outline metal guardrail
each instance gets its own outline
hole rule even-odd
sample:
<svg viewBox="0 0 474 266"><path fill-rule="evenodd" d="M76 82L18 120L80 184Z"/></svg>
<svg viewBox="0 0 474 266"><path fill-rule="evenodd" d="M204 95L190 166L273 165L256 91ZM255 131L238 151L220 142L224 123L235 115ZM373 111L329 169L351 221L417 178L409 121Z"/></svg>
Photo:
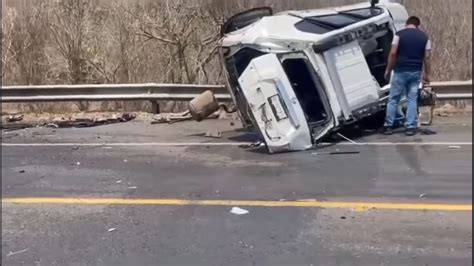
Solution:
<svg viewBox="0 0 474 266"><path fill-rule="evenodd" d="M430 84L433 89L436 93L438 99L445 100L472 100L472 80L467 81L452 81L438 82L434 82Z"/></svg>
<svg viewBox="0 0 474 266"><path fill-rule="evenodd" d="M1 88L1 102L36 102L59 101L114 101L118 100L122 101L149 100L155 102L159 100L185 101L189 101L199 95L206 90L212 90L218 101L225 102L232 100L224 85L198 85L176 84L151 84L119 84L111 85L107 84L95 85L55 85L33 86L6 86ZM472 99L472 80L468 81L433 82L431 86L436 93L439 99L468 100Z"/></svg>
<svg viewBox="0 0 474 266"><path fill-rule="evenodd" d="M176 84L111 84L89 85L55 85L33 86L6 86L1 88L1 102L35 102L58 101L115 101L119 100L123 101L146 100L155 101L159 100L188 101L192 100L206 90L212 90L219 101L231 101L231 98L224 86L218 85L198 85Z"/></svg>

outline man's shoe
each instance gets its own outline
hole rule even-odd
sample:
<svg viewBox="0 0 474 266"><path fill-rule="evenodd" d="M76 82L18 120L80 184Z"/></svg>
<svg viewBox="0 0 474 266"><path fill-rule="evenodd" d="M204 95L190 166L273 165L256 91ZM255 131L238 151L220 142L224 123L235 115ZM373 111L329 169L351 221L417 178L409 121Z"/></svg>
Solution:
<svg viewBox="0 0 474 266"><path fill-rule="evenodd" d="M412 128L408 129L406 129L405 134L407 136L412 136L416 135L417 131L416 133L416 129Z"/></svg>
<svg viewBox="0 0 474 266"><path fill-rule="evenodd" d="M385 127L383 130L383 134L386 135L393 135L394 133L394 128L392 127Z"/></svg>

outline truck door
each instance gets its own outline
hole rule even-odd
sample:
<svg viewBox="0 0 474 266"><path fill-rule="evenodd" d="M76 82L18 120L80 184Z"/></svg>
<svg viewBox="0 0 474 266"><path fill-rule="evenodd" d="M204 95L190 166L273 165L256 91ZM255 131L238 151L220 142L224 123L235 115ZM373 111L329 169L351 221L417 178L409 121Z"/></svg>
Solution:
<svg viewBox="0 0 474 266"><path fill-rule="evenodd" d="M305 116L288 79L282 67L278 58L275 54L269 54L253 59L239 78L239 84L248 103L250 111L260 132L264 139L270 153L282 151L300 150L304 150L312 147L311 134Z"/></svg>
<svg viewBox="0 0 474 266"><path fill-rule="evenodd" d="M327 51L323 54L327 63L331 79L335 86L337 95L342 109L346 119L350 118L354 110L361 107L378 101L379 97L378 93L379 89L378 84L372 75L357 40L343 45L335 47Z"/></svg>

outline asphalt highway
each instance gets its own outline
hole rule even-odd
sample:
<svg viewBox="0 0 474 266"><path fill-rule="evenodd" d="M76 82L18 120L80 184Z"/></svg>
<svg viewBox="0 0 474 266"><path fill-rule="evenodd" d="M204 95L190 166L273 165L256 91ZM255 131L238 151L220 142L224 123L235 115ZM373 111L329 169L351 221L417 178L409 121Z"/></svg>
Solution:
<svg viewBox="0 0 474 266"><path fill-rule="evenodd" d="M402 133L389 136L370 134L363 136L350 136L357 144L339 140L319 150L270 155L262 148L247 148L240 146L257 140L256 135L241 129L238 121L216 120L177 123L173 125L154 125L141 121L78 129L33 128L2 133L2 265L309 265L472 265L472 117L437 118L432 128L438 135L406 137ZM222 138L207 138L203 135L209 131L222 131ZM358 154L313 154L330 151L356 151ZM234 207L240 208L245 214L231 213Z"/></svg>

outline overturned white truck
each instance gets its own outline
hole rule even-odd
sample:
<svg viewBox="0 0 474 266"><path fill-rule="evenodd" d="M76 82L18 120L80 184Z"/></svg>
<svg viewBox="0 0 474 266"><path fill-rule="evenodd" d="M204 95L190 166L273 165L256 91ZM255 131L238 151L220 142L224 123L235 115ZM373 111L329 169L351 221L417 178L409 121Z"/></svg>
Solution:
<svg viewBox="0 0 474 266"><path fill-rule="evenodd" d="M379 113L385 109L388 95L388 82L383 78L393 37L396 31L403 27L408 16L406 9L402 5L388 1L373 1L356 5L314 10L290 11L274 14L270 8L257 8L236 15L229 19L222 28L220 44L220 57L226 73L227 86L244 124L259 131L270 153L304 150L313 147L321 138L345 125Z"/></svg>

